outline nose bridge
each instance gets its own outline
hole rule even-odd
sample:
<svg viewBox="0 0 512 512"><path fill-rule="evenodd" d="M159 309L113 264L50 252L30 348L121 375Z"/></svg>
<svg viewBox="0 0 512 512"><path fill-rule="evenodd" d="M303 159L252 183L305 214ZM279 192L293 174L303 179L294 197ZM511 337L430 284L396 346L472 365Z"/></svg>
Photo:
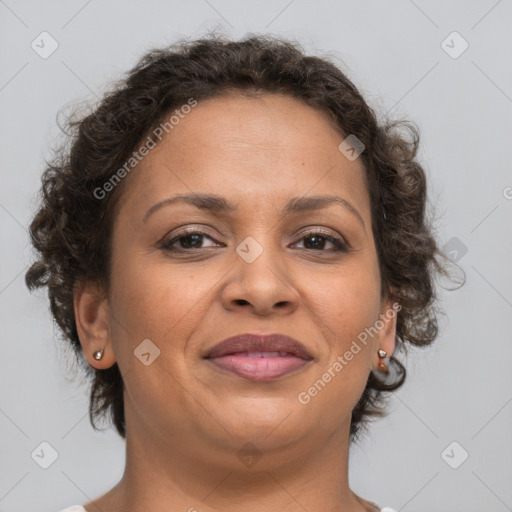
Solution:
<svg viewBox="0 0 512 512"><path fill-rule="evenodd" d="M276 305L296 303L297 294L294 290L287 271L284 252L279 246L279 242L276 238L274 230L269 229L269 226L260 224L258 228L253 230L239 242L235 249L236 253L233 265L233 272L229 273L229 281L224 290L224 299L230 307L237 305L250 303L257 312L268 312Z"/></svg>
<svg viewBox="0 0 512 512"><path fill-rule="evenodd" d="M264 204L251 202L250 200L244 201L244 207L239 216L238 220L238 224L235 229L237 239L235 248L238 255L245 263L250 264L259 260L265 260L270 256L275 254L276 250L281 243L279 234L277 230L279 220L276 215L275 202L267 198Z"/></svg>
<svg viewBox="0 0 512 512"><path fill-rule="evenodd" d="M252 234L247 235L236 247L236 253L239 260L238 266L242 274L263 278L268 272L275 276L280 274L282 270L281 261L284 255L278 246L279 244L275 237L275 233L267 227L260 227L260 229L251 231Z"/></svg>
<svg viewBox="0 0 512 512"><path fill-rule="evenodd" d="M256 262L259 269L264 269L268 267L274 267L279 268L281 261L285 256L282 237L279 231L279 227L280 219L274 206L275 202L269 200L263 210L260 204L256 206L248 214L243 220L243 225L237 233L237 238L236 253L246 265L254 265Z"/></svg>

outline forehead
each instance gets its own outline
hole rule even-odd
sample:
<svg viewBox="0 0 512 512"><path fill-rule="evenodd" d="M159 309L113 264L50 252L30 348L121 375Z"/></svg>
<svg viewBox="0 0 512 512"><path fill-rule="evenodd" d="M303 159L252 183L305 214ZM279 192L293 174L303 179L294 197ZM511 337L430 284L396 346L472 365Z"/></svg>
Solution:
<svg viewBox="0 0 512 512"><path fill-rule="evenodd" d="M151 205L175 193L203 192L235 197L244 204L266 200L283 202L290 196L327 193L337 193L348 195L364 210L368 205L365 173L361 160L349 161L337 148L345 137L327 114L297 99L281 94L263 94L249 97L239 94L231 94L222 97L199 101L186 115L182 115L169 131L132 171L131 181L120 203Z"/></svg>

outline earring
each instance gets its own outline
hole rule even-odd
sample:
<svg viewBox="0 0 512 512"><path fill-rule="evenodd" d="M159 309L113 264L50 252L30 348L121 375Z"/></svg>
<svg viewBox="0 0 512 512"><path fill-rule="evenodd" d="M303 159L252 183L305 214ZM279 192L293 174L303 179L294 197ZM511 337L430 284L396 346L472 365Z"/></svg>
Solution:
<svg viewBox="0 0 512 512"><path fill-rule="evenodd" d="M387 365L387 364L382 361L381 360L378 364L378 366L379 370L387 374L389 373L389 369ZM381 349L378 350L378 355L380 359L385 359L387 356L387 352Z"/></svg>
<svg viewBox="0 0 512 512"><path fill-rule="evenodd" d="M95 360L100 360L102 358L104 349L102 349L95 352L94 352L93 356Z"/></svg>

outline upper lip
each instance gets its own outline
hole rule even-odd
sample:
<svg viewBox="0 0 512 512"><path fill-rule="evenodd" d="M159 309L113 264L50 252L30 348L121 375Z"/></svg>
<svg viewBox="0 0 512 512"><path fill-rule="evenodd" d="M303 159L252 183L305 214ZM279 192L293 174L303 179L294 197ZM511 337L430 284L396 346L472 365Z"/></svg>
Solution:
<svg viewBox="0 0 512 512"><path fill-rule="evenodd" d="M217 344L208 351L205 358L214 358L229 354L248 352L286 352L306 360L312 359L311 355L303 344L296 340L283 334L275 334L263 335L257 334L246 333L228 338Z"/></svg>

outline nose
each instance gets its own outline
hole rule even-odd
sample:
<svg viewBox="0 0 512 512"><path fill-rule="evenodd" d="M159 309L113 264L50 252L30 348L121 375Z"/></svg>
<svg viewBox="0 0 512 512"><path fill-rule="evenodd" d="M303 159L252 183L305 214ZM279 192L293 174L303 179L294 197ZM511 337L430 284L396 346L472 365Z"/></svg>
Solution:
<svg viewBox="0 0 512 512"><path fill-rule="evenodd" d="M286 315L292 313L297 308L300 298L284 258L275 251L263 248L262 252L252 261L251 258L244 258L242 250L234 256L233 270L226 275L226 282L221 291L221 299L224 308L231 311L240 311L260 316L268 316L274 314Z"/></svg>

